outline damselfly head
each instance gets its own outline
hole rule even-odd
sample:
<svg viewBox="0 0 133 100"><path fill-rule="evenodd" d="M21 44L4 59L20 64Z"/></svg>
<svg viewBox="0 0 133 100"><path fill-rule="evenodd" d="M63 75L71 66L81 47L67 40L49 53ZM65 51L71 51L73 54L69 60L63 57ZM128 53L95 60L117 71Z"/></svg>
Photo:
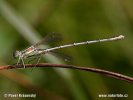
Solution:
<svg viewBox="0 0 133 100"><path fill-rule="evenodd" d="M13 57L16 58L18 58L21 54L21 52L19 51L14 51L13 53Z"/></svg>

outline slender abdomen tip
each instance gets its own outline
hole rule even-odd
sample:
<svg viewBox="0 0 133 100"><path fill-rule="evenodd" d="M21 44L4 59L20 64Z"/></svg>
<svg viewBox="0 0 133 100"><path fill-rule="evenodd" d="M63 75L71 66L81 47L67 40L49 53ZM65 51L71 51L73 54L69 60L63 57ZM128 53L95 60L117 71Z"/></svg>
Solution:
<svg viewBox="0 0 133 100"><path fill-rule="evenodd" d="M118 38L120 39L124 39L126 37L123 35L119 35Z"/></svg>

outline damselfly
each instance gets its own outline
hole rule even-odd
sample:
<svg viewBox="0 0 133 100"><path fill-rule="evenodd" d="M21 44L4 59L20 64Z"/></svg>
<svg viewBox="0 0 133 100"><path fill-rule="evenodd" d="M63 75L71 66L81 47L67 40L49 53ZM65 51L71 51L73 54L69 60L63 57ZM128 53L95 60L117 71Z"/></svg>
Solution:
<svg viewBox="0 0 133 100"><path fill-rule="evenodd" d="M74 43L65 45L63 45L51 48L42 49L41 50L38 46L42 44L44 41L47 42L47 39L44 39L40 42L27 48L27 49L20 51L15 51L15 53L13 54L15 58L18 58L18 60L17 64L21 63L19 62L21 61L25 69L25 65L24 60L30 58L28 57L38 56L42 56L40 55L45 54L53 51L59 49L69 47L81 45L86 44L90 44L94 43L103 42L111 41L120 40L124 38L124 36L122 35L118 35L120 36L109 38L101 39L89 41L81 42Z"/></svg>

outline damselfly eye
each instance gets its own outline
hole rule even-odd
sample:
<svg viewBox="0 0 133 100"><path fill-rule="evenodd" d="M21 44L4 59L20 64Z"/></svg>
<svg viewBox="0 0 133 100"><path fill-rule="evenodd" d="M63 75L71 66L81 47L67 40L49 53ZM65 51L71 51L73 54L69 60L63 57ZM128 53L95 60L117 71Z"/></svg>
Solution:
<svg viewBox="0 0 133 100"><path fill-rule="evenodd" d="M13 51L13 58L17 59L16 58L18 57L19 51Z"/></svg>

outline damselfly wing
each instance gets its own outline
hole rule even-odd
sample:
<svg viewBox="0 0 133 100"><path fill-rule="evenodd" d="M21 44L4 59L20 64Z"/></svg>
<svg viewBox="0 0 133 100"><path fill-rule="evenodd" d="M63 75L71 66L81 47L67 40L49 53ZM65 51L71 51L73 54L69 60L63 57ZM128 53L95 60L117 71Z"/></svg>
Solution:
<svg viewBox="0 0 133 100"><path fill-rule="evenodd" d="M18 51L13 52L13 56L14 58L18 58L18 60L17 64L19 64L21 61L24 66L24 59L37 58L38 58L39 55L40 57L39 51L42 50L42 48L38 47L40 46L45 44L45 45L55 42L61 41L62 39L60 35L60 34L53 32L51 33L50 33L39 42L34 45L33 45L29 47L24 50L20 51L16 50ZM47 48L43 48L43 51L45 49Z"/></svg>

